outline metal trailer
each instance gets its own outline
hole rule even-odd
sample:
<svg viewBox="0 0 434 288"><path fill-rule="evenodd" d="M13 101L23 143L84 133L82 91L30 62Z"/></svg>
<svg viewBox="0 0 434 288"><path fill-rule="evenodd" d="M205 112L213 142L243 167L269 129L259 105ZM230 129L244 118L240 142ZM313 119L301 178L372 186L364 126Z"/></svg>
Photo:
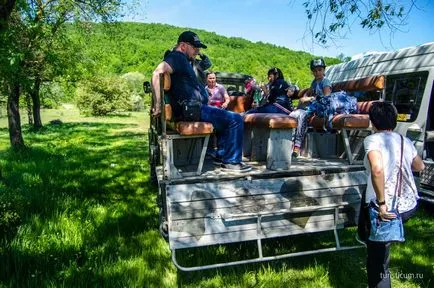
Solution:
<svg viewBox="0 0 434 288"><path fill-rule="evenodd" d="M366 186L365 168L357 162L350 164L345 157L345 146L339 134L320 131L310 131L306 138L303 157L293 159L289 169L271 170L266 168L265 162L259 161L248 162L254 169L246 173L228 172L213 164L212 159L203 159L205 149L207 145L209 134L188 135L167 129L166 110L162 108L162 117L158 119L151 118L151 126L149 132L149 153L152 179L158 187L158 201L160 209L160 232L168 240L174 264L181 270L190 271L273 260L303 255L364 247L358 244L343 246L340 241L338 230L356 225L360 203L361 193ZM257 241L257 257L229 262L186 267L179 263L176 252L180 249L244 242ZM320 232L333 230L335 245L331 247L270 256L263 256L263 240L273 238ZM362 141L367 131L352 131L347 144L351 146L354 159L361 160L363 156ZM161 74L160 90L164 91L164 78ZM242 76L239 81L245 81L246 77ZM237 81L232 77L232 85ZM196 122L193 127L201 126Z"/></svg>

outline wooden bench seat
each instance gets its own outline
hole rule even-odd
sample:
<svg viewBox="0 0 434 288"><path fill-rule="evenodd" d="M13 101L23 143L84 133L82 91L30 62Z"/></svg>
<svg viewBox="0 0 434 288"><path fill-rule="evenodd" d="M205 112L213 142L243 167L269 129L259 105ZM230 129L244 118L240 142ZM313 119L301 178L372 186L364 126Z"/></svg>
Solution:
<svg viewBox="0 0 434 288"><path fill-rule="evenodd" d="M369 109L374 101L368 101L364 102L357 102L359 114L338 114L332 117L332 125L330 126L327 118L319 117L315 115L309 119L309 125L315 129L322 129L326 127L332 127L332 129L340 130L345 129L370 129Z"/></svg>
<svg viewBox="0 0 434 288"><path fill-rule="evenodd" d="M160 95L165 95L162 98L163 112L161 116L161 135L158 137L161 144L163 160L163 177L168 180L172 179L181 178L184 176L197 175L201 174L207 148L210 136L213 132L213 125L210 123L197 121L193 122L185 121L174 121L172 108L168 100L171 83L170 74L166 73L164 74L160 74ZM181 172L176 168L175 163L174 140L185 139L197 139L201 140L202 137L204 142L200 143L201 150L197 170L194 172ZM190 141L188 148L180 151L191 151L196 144L195 141ZM192 158L192 153L181 153L184 154L189 154ZM187 161L191 162L191 158Z"/></svg>
<svg viewBox="0 0 434 288"><path fill-rule="evenodd" d="M297 120L287 115L275 113L256 113L244 115L244 122L245 126L244 135L244 143L243 150L244 156L249 157L251 161L266 161L266 165L267 169L276 170L284 170L289 169L291 165L292 137L294 130L297 126Z"/></svg>
<svg viewBox="0 0 434 288"><path fill-rule="evenodd" d="M191 122L182 121L178 122L168 122L167 125L172 131L176 131L179 134L184 136L199 135L209 134L213 133L213 126L211 123L205 122Z"/></svg>
<svg viewBox="0 0 434 288"><path fill-rule="evenodd" d="M245 115L244 119L244 123L249 125L253 125L259 127L263 127L273 129L289 129L297 127L297 120L294 118L284 114L274 113L254 113Z"/></svg>
<svg viewBox="0 0 434 288"><path fill-rule="evenodd" d="M340 82L334 83L332 85L332 91L334 92L343 90L346 91L350 92L357 91L373 91L380 90L384 89L385 81L385 77L382 75L379 75L375 76L367 77L359 79Z"/></svg>

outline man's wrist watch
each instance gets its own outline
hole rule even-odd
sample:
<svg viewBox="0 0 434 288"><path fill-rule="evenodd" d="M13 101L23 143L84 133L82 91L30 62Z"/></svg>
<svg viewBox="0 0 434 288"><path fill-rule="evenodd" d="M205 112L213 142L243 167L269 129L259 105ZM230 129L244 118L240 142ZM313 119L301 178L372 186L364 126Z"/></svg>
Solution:
<svg viewBox="0 0 434 288"><path fill-rule="evenodd" d="M384 201L380 201L376 200L376 202L378 206L385 205L386 203L385 199Z"/></svg>

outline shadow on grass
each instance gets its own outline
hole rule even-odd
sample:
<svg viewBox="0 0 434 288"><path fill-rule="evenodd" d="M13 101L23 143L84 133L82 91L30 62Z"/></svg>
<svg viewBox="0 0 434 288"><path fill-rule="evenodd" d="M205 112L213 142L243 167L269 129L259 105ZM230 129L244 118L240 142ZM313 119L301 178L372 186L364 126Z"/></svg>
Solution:
<svg viewBox="0 0 434 288"><path fill-rule="evenodd" d="M296 257L282 260L195 272L176 272L171 264L169 247L160 236L158 230L158 209L155 204L157 191L149 183L147 135L132 124L110 123L66 123L59 125L47 125L39 133L26 131L25 136L31 147L19 154L9 150L0 150L0 165L3 175L0 185L0 195L11 195L13 205L9 205L20 217L19 229L2 236L9 239L0 245L0 286L23 287L65 286L70 287L90 286L129 287L206 286L211 287L238 286L287 287L315 286L322 287L366 287L365 260L367 250L361 249ZM422 207L406 227L407 243L392 246L392 270L404 273L423 273L423 279L397 279L403 288L407 283L419 287L432 287L433 277L432 215ZM179 251L178 258L182 265L189 266L257 257L256 242ZM264 256L333 246L333 232L328 232L264 240ZM354 246L354 228L340 231L341 242Z"/></svg>
<svg viewBox="0 0 434 288"><path fill-rule="evenodd" d="M325 287L367 287L367 278L365 269L366 253L366 248L360 248L350 250L295 257L282 260L228 267L195 272L178 272L178 286L198 287L216 275L221 275L221 282L227 285L243 285L240 275L254 274L256 278L253 283L275 287L293 287L306 286L306 283L312 283L312 286ZM434 226L432 210L427 210L426 205L422 204L415 217L406 224L406 242L401 244L393 244L391 250L391 273L396 276L392 283L398 287L425 287L431 287L434 280L433 270L434 250L432 238ZM245 243L203 248L180 250L177 254L180 264L187 267L197 265L202 265L247 259L258 257L256 241ZM264 257L330 247L334 247L333 232L322 232L267 240L263 242L263 249ZM342 245L348 246L359 245L354 240L356 227L338 231ZM324 278L324 282L318 282L320 278Z"/></svg>
<svg viewBox="0 0 434 288"><path fill-rule="evenodd" d="M166 272L170 259L166 244L158 234L158 209L156 205L156 189L150 186L149 177L147 135L133 124L107 123L66 123L59 125L47 125L40 132L25 131L26 143L30 143L30 147L18 153L9 149L0 151L0 167L3 173L0 190L5 195L20 195L15 200L18 207L24 207L15 211L20 217L20 228L8 231L8 235L2 235L3 241L0 246L0 283L13 286L46 286L52 283L70 286L148 286L165 286L161 276Z"/></svg>

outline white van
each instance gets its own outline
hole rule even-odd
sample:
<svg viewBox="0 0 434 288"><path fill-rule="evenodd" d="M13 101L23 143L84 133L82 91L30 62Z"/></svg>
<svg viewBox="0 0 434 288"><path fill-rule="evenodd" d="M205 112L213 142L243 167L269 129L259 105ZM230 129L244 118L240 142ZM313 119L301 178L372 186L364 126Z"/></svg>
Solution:
<svg viewBox="0 0 434 288"><path fill-rule="evenodd" d="M434 42L406 48L391 52L371 53L350 61L328 67L326 71L327 78L333 83L341 82L379 75L385 76L385 89L380 93L366 93L359 96L365 100L375 100L380 99L393 102L399 113L396 131L412 139L419 153L423 158L426 164L426 168L421 174L420 180L422 196L430 196L434 200L434 166L433 162L434 156L434 52Z"/></svg>

